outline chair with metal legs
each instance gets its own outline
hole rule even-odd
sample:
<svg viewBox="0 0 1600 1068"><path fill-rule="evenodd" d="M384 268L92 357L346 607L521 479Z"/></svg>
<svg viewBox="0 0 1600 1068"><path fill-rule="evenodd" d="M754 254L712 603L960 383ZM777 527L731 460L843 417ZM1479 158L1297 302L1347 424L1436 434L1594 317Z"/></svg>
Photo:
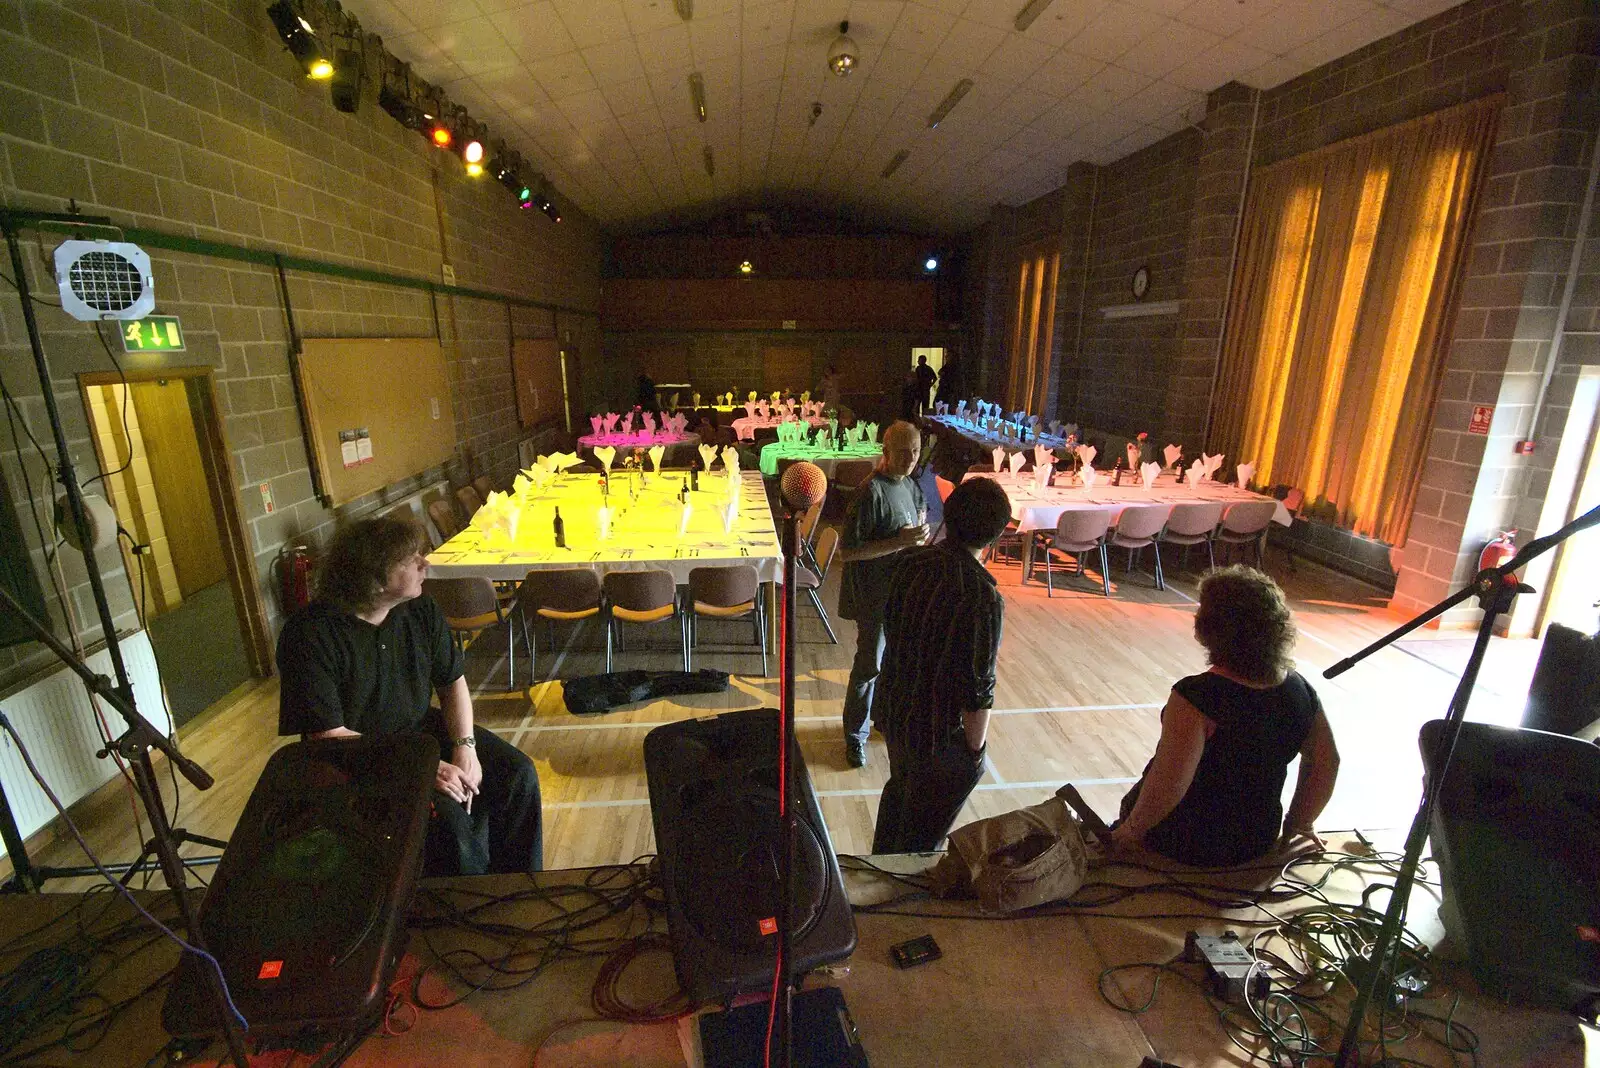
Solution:
<svg viewBox="0 0 1600 1068"><path fill-rule="evenodd" d="M688 671L688 633L687 620L678 603L676 583L671 573L660 569L645 570L608 571L602 579L603 604L602 609L606 622L606 671L612 671L614 645L620 642L620 624L625 622L648 625L674 620L679 624L683 669Z"/></svg>
<svg viewBox="0 0 1600 1068"><path fill-rule="evenodd" d="M1154 580L1156 589L1165 590L1158 538L1172 511L1172 506L1165 504L1141 504L1125 507L1107 539L1107 546L1125 548L1128 552L1128 573L1131 574L1136 557L1148 546L1154 552Z"/></svg>
<svg viewBox="0 0 1600 1068"><path fill-rule="evenodd" d="M1113 515L1111 509L1069 509L1062 512L1053 531L1034 531L1034 547L1043 549L1047 589L1047 597L1053 597L1053 577L1052 554L1058 552L1072 556L1078 576L1084 574L1082 554L1093 551L1098 552L1105 596L1110 597L1109 568L1105 540Z"/></svg>
<svg viewBox="0 0 1600 1068"><path fill-rule="evenodd" d="M754 637L762 658L762 672L765 677L767 670L767 636L766 615L757 572L751 564L735 564L694 568L690 570L685 614L689 631L685 656L686 670L691 670L693 652L698 636L698 625L701 617L724 620L751 620L754 625Z"/></svg>

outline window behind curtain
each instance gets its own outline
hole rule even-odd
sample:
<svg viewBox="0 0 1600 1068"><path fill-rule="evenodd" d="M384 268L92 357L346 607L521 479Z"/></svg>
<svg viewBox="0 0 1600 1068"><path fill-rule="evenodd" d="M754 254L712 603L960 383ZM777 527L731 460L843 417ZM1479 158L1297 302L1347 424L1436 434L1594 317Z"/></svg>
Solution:
<svg viewBox="0 0 1600 1068"><path fill-rule="evenodd" d="M1018 266L1011 330L1010 357L1006 399L1007 408L1038 414L1037 406L1043 403L1051 364L1054 312L1059 253L1041 252L1023 256Z"/></svg>
<svg viewBox="0 0 1600 1068"><path fill-rule="evenodd" d="M1255 462L1257 483L1301 487L1314 515L1395 545L1404 542L1425 451L1457 277L1485 157L1492 141L1499 97L1449 109L1260 169L1253 175L1243 220L1233 300L1212 417L1211 444L1237 462Z"/></svg>

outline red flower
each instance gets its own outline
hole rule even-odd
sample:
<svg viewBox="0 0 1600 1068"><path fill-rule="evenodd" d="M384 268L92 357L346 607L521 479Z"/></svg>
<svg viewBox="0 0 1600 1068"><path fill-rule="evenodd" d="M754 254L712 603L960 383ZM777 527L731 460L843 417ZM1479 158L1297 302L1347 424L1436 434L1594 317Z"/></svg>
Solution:
<svg viewBox="0 0 1600 1068"><path fill-rule="evenodd" d="M1141 432L1137 434L1136 440L1142 442L1148 439L1148 433L1145 432Z"/></svg>

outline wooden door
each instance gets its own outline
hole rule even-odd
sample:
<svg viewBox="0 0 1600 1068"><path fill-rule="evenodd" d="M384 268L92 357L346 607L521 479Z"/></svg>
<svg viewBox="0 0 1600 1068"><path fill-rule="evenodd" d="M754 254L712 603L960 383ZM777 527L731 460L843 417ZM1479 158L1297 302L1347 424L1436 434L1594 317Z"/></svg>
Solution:
<svg viewBox="0 0 1600 1068"><path fill-rule="evenodd" d="M562 379L561 354L557 341L553 338L539 339L518 339L513 343L512 361L518 412L521 426L526 429L546 420L562 418L565 411L565 392Z"/></svg>
<svg viewBox="0 0 1600 1068"><path fill-rule="evenodd" d="M184 379L133 382L131 390L149 470L180 591L185 598L226 578L227 570Z"/></svg>

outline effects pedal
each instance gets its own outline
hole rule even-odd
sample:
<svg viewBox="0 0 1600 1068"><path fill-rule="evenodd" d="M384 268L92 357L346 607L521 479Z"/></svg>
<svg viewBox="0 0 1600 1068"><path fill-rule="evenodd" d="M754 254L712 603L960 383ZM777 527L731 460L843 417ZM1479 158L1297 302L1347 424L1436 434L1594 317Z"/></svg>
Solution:
<svg viewBox="0 0 1600 1068"><path fill-rule="evenodd" d="M1205 963L1208 983L1213 996L1237 1005L1246 1001L1247 983L1249 996L1257 1001L1270 994L1270 978L1242 943L1235 932L1227 931L1221 936L1203 935L1190 930L1186 937L1183 959L1190 963Z"/></svg>

